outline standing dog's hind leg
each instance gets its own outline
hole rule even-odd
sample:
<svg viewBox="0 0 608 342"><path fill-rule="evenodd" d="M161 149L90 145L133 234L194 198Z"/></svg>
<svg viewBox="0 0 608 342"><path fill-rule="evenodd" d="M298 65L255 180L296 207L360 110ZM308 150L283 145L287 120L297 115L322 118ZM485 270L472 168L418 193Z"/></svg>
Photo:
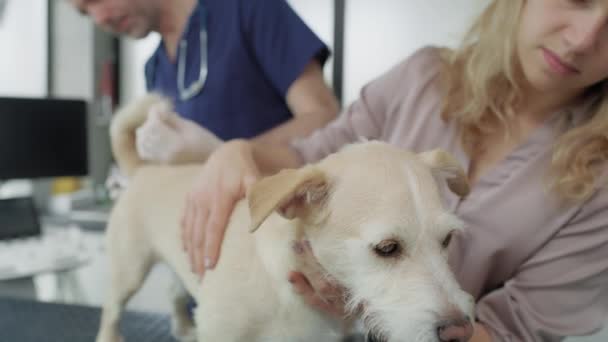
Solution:
<svg viewBox="0 0 608 342"><path fill-rule="evenodd" d="M188 304L192 299L183 285L176 275L171 285L172 305L172 317L171 328L173 336L181 342L196 342L196 332L193 320L188 309Z"/></svg>
<svg viewBox="0 0 608 342"><path fill-rule="evenodd" d="M109 239L108 249L108 253L110 269L110 281L102 311L101 322L96 342L118 342L122 340L118 330L118 324L122 310L128 301L141 286L147 275L153 263L153 259L151 251L142 242L128 241L131 239L123 240L117 239ZM116 227L120 229L124 227Z"/></svg>

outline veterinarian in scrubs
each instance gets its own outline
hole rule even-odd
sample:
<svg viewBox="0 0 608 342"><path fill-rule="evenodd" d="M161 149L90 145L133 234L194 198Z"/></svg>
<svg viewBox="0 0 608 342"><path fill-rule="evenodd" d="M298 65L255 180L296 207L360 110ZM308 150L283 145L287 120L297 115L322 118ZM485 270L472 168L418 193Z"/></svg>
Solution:
<svg viewBox="0 0 608 342"><path fill-rule="evenodd" d="M303 136L334 118L338 110L337 101L323 79L322 68L329 55L329 50L295 13L284 0L249 1L245 0L177 0L173 1L151 0L70 0L80 11L91 16L99 26L110 31L141 39L154 30L162 35L162 41L145 66L147 90L158 92L171 98L179 117L170 117L144 124L148 129L138 131L138 150L145 159L155 160L175 142L157 139L159 131L181 127L162 120L188 119L210 131L222 140L238 138L254 138L270 142L285 141L293 136ZM188 135L195 135L186 141L196 141L197 131L187 130L172 135L176 140Z"/></svg>
<svg viewBox="0 0 608 342"><path fill-rule="evenodd" d="M466 223L465 233L455 234L449 246L449 261L461 287L475 298L475 331L471 342L503 341L520 342L557 342L568 336L591 334L603 327L608 313L608 3L603 0L495 0L489 2L462 45L454 50L426 46L365 87L360 98L334 121L306 138L271 147L238 140L224 144L209 158L190 197L186 217L193 218L201 211L213 218L201 224L192 220L185 222L185 236L198 271L203 274L205 264L213 266L218 254L218 246L230 210L251 177L316 162L361 137L382 140L415 152L440 148L452 154L466 170L472 190L464 199L449 193L445 195L446 206ZM292 274L289 279L309 303L327 311L329 305L301 274ZM205 236L204 243L197 245L193 237ZM371 252L367 244L362 244L362 254ZM467 341L466 335L450 340ZM210 189L209 183L222 185ZM229 169L232 177L223 177Z"/></svg>

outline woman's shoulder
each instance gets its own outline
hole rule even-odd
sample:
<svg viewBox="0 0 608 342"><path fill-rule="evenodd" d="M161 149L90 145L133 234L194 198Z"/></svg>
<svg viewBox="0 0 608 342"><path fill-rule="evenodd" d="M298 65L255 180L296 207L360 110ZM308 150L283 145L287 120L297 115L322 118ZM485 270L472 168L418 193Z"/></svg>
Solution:
<svg viewBox="0 0 608 342"><path fill-rule="evenodd" d="M418 49L398 64L395 68L402 71L411 74L427 74L438 73L443 65L449 51L447 48L435 46L425 46Z"/></svg>
<svg viewBox="0 0 608 342"><path fill-rule="evenodd" d="M439 92L441 80L440 75L444 61L444 49L436 46L426 46L417 50L401 61L370 83L371 89L376 89L387 99L392 99L395 101L405 101L409 94L413 96L420 93L430 91L439 97Z"/></svg>
<svg viewBox="0 0 608 342"><path fill-rule="evenodd" d="M438 64L443 64L443 61L446 55L450 50L448 48L439 46L427 45L429 46L424 46L414 51L406 61L408 61L411 63L424 63L433 65Z"/></svg>
<svg viewBox="0 0 608 342"><path fill-rule="evenodd" d="M382 84L387 89L391 89L397 92L401 92L405 89L411 90L425 87L430 83L440 83L439 78L444 62L445 49L440 47L432 46L425 46L415 51L407 57L395 65L378 78L376 82Z"/></svg>

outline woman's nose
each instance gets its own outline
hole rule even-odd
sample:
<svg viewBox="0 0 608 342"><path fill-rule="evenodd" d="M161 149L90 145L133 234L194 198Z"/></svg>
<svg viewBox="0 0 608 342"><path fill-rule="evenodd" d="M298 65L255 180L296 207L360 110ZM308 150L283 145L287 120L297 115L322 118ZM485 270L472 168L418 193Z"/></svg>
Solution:
<svg viewBox="0 0 608 342"><path fill-rule="evenodd" d="M572 22L566 31L564 37L568 47L577 52L584 52L595 47L603 35L608 35L605 28L605 18L597 16L588 16Z"/></svg>

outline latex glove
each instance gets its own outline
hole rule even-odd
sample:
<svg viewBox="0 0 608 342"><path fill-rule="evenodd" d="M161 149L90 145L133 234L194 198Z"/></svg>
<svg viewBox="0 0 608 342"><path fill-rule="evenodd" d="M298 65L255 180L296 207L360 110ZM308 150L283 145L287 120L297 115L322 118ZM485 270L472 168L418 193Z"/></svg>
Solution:
<svg viewBox="0 0 608 342"><path fill-rule="evenodd" d="M204 162L208 156L223 142L211 132L190 120L180 117L177 113L169 111L166 107L162 106L153 106L150 110L147 120L136 131L136 146L138 153L142 159L155 162L169 164Z"/></svg>

